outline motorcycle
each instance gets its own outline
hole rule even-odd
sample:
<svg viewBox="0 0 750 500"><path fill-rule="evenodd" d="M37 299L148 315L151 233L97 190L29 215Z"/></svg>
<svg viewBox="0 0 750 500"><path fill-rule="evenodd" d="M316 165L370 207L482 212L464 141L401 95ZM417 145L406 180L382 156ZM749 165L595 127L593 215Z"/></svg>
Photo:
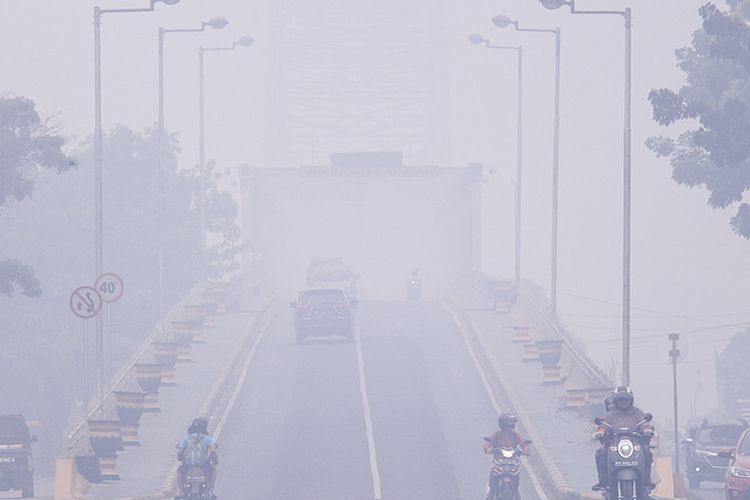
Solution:
<svg viewBox="0 0 750 500"><path fill-rule="evenodd" d="M414 278L409 279L407 295L409 300L413 301L420 300L422 291L422 281Z"/></svg>
<svg viewBox="0 0 750 500"><path fill-rule="evenodd" d="M637 424L635 428L615 428L600 417L595 419L595 423L606 428L608 434L602 438L602 442L607 444L607 487L604 494L606 500L644 500L650 498L648 491L644 486L644 478L646 478L646 455L645 450L648 445L650 437L641 432L642 426L652 420L652 414L646 413L642 421Z"/></svg>
<svg viewBox="0 0 750 500"><path fill-rule="evenodd" d="M520 500L519 483L521 462L520 458L524 453L520 445L513 448L493 448L492 451L494 457L489 484L488 500ZM484 440L490 442L491 438L485 436ZM524 441L527 445L532 443L532 441Z"/></svg>
<svg viewBox="0 0 750 500"><path fill-rule="evenodd" d="M181 500L213 500L217 497L210 491L208 482L203 468L198 466L190 466L185 473L184 494Z"/></svg>

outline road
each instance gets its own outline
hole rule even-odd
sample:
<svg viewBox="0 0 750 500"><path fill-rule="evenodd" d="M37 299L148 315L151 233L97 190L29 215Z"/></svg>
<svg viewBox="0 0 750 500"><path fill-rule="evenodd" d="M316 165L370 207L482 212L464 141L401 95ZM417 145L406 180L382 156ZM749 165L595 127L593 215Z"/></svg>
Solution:
<svg viewBox="0 0 750 500"><path fill-rule="evenodd" d="M723 483L713 482L706 482L702 484L700 489L690 490L691 494L696 498L702 500L724 500L726 496L725 495Z"/></svg>
<svg viewBox="0 0 750 500"><path fill-rule="evenodd" d="M247 373L246 381L219 439L221 459L217 493L222 500L257 498L320 500L362 500L376 498L379 488L385 500L442 499L483 499L490 462L482 452L482 437L496 429L496 415L458 330L447 312L435 303L371 302L362 304L358 310L359 341L350 343L337 340L308 341L305 345L295 345L291 311L284 311L274 318ZM525 499L537 498L525 471L521 489ZM371 429L372 446L368 445L368 423ZM357 353L361 347L361 365Z"/></svg>

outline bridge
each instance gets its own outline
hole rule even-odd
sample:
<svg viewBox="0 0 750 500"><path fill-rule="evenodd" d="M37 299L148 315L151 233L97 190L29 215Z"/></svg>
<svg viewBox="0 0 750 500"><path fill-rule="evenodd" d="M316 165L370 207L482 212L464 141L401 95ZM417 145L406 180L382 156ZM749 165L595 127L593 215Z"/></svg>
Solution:
<svg viewBox="0 0 750 500"><path fill-rule="evenodd" d="M164 320L168 328L155 330L113 378L111 394L68 434L67 452L58 459L51 498L145 499L174 497L177 466L175 447L193 416L205 415L220 447L219 498L344 499L482 498L490 463L482 451L483 437L495 431L497 414L509 409L519 417L519 430L533 441L532 453L524 463L521 491L524 498L557 500L601 498L588 490L594 481L592 418L602 413L603 399L615 384L550 312L546 295L531 283L516 283L482 272L477 255L482 165L453 168L403 166L398 155L341 156L327 166L252 170L244 173L243 196L245 238L251 243L242 272L224 281L201 281L175 305ZM361 301L356 311L356 331L353 343L327 338L296 343L292 311L286 304L304 282L304 265L311 255L331 255L338 248L360 275ZM423 301L406 300L405 280L409 267L403 262L420 262L427 289ZM659 450L657 497L678 498L672 478L669 450ZM393 234L404 235L406 245L393 245Z"/></svg>

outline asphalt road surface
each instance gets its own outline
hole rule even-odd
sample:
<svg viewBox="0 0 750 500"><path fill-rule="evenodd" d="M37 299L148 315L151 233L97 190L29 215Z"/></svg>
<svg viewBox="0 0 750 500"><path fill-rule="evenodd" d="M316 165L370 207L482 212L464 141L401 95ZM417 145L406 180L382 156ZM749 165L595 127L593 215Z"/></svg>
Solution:
<svg viewBox="0 0 750 500"><path fill-rule="evenodd" d="M703 482L700 489L690 490L691 493L702 500L724 500L726 496L725 495L724 487L723 483L713 482Z"/></svg>
<svg viewBox="0 0 750 500"><path fill-rule="evenodd" d="M357 313L360 332L357 342L348 343L337 339L309 340L303 345L295 345L291 310L282 312L274 318L249 369L245 383L219 439L220 460L217 493L221 500L271 499L278 500L364 500L368 499L403 500L428 499L451 500L484 498L490 460L482 451L482 437L496 430L496 414L459 332L448 313L435 303L417 302L363 302ZM525 471L522 478L523 499L538 498Z"/></svg>

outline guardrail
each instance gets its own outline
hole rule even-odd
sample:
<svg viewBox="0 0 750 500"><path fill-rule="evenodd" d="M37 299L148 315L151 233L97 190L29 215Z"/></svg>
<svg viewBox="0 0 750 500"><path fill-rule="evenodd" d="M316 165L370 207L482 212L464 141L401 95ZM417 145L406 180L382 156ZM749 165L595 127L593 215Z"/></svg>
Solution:
<svg viewBox="0 0 750 500"><path fill-rule="evenodd" d="M112 378L110 386L114 388L126 386L134 376L133 367L148 351L153 341L158 339L163 333L165 325L175 318L185 305L196 297L203 287L204 283L197 283L168 311L163 320L156 325L150 334L127 361L122 365ZM113 392L108 392L103 400L96 403L93 408L90 408L83 421L78 423L66 436L68 452L80 451L89 447L86 441L87 431L87 421L107 413L112 409L114 398Z"/></svg>
<svg viewBox="0 0 750 500"><path fill-rule="evenodd" d="M604 387L611 387L615 384L604 371L591 359L577 340L554 319L549 315L538 296L529 290L529 286L523 283L518 287L513 286L512 281L502 279L479 271L470 271L456 283L462 286L472 288L491 300L497 306L497 301L505 301L509 307L515 306L519 299L528 304L528 309L540 330L546 333L549 338L562 340L565 351L591 382L593 386Z"/></svg>
<svg viewBox="0 0 750 500"><path fill-rule="evenodd" d="M522 284L519 291L519 295L529 303L531 311L549 336L563 341L563 346L566 352L593 383L601 387L612 387L614 384L607 375L588 355L572 335L559 325L556 320L553 320L542 307L539 303L538 298L528 291L526 286Z"/></svg>

